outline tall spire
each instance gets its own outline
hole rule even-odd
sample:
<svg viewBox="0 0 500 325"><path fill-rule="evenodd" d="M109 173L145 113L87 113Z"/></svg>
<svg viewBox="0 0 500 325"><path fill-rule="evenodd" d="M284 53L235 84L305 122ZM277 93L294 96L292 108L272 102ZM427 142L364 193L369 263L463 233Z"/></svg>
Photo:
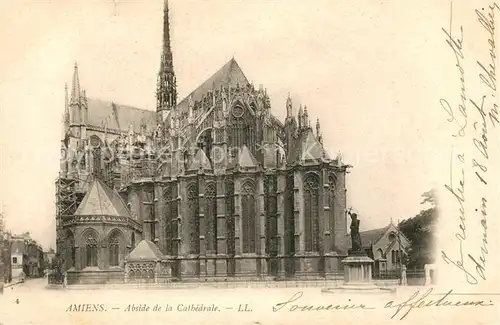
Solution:
<svg viewBox="0 0 500 325"><path fill-rule="evenodd" d="M66 133L68 129L70 124L70 119L69 102L68 87L66 82L65 84L65 107L63 120L64 124L64 130Z"/></svg>
<svg viewBox="0 0 500 325"><path fill-rule="evenodd" d="M72 83L71 98L71 103L76 103L79 101L80 97L80 87L78 71L78 67L76 61L74 65L74 70Z"/></svg>
<svg viewBox="0 0 500 325"><path fill-rule="evenodd" d="M303 126L303 110L302 105L301 103L298 114L299 129L301 129Z"/></svg>
<svg viewBox="0 0 500 325"><path fill-rule="evenodd" d="M162 114L167 111L170 110L176 106L177 102L176 82L175 73L173 67L173 58L171 49L170 38L169 12L168 5L168 0L165 0L164 5L163 30L163 42L160 67L157 84L157 112Z"/></svg>
<svg viewBox="0 0 500 325"><path fill-rule="evenodd" d="M290 96L290 93L288 93L287 101L286 102L287 114L287 118L292 117L292 100Z"/></svg>

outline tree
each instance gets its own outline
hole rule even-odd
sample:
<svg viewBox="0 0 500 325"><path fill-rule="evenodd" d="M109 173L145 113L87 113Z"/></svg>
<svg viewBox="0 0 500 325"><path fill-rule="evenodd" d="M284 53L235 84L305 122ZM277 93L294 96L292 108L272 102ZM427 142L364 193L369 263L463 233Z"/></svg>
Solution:
<svg viewBox="0 0 500 325"><path fill-rule="evenodd" d="M433 246L434 240L434 230L437 219L437 203L435 193L433 189L422 194L422 199L421 204L424 205L430 203L431 207L420 211L416 216L405 220L400 223L400 230L412 243L408 258L408 268L423 268L425 264L430 264L434 262Z"/></svg>

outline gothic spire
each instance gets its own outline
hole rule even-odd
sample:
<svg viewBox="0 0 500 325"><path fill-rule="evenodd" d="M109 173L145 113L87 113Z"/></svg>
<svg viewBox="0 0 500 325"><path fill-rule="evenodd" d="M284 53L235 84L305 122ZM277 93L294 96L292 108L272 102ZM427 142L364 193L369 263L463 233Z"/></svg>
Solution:
<svg viewBox="0 0 500 325"><path fill-rule="evenodd" d="M172 65L172 56L170 40L170 34L169 17L168 0L165 0L164 3L163 29L163 47L161 67L160 70L167 69Z"/></svg>
<svg viewBox="0 0 500 325"><path fill-rule="evenodd" d="M65 106L64 115L63 119L65 132L69 129L70 121L69 101L68 91L68 87L66 83L65 86Z"/></svg>
<svg viewBox="0 0 500 325"><path fill-rule="evenodd" d="M71 98L71 103L76 103L79 101L80 97L80 87L78 71L78 67L76 61L74 65L74 70L72 83Z"/></svg>
<svg viewBox="0 0 500 325"><path fill-rule="evenodd" d="M303 110L302 105L301 103L298 114L299 129L301 129L303 126Z"/></svg>
<svg viewBox="0 0 500 325"><path fill-rule="evenodd" d="M163 30L163 42L160 68L158 77L157 92L157 112L162 113L172 109L177 103L176 80L173 65L173 58L171 49L170 38L169 12L168 5L168 0L165 0L164 5Z"/></svg>
<svg viewBox="0 0 500 325"><path fill-rule="evenodd" d="M287 114L287 118L292 117L292 100L290 96L290 93L288 93L287 101L286 102Z"/></svg>

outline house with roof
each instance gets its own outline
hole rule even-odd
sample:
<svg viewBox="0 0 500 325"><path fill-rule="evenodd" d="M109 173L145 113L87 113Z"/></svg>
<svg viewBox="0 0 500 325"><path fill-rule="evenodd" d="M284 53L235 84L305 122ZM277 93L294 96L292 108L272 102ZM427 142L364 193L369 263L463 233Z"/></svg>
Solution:
<svg viewBox="0 0 500 325"><path fill-rule="evenodd" d="M374 265L373 270L375 275L396 272L404 265L404 260L408 253L411 246L411 241L391 222L386 226L381 228L360 232L361 240L364 249L367 253L374 261Z"/></svg>

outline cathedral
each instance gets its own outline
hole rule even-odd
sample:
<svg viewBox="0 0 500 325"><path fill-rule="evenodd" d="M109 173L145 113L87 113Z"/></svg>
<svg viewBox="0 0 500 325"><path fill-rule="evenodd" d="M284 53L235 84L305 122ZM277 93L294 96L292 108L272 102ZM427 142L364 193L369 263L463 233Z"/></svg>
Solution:
<svg viewBox="0 0 500 325"><path fill-rule="evenodd" d="M347 233L345 177L348 167L339 157L331 158L323 147L319 120L312 127L306 106L301 105L295 117L290 96L283 101L286 118L283 123L272 114L269 95L263 87L255 88L247 79L234 57L185 98L178 102L169 27L169 9L165 2L163 25L163 44L156 93L157 103L156 112L88 97L79 80L79 70L75 63L71 87L67 87L62 130L60 172L56 182L56 214L57 252L69 283L166 283L174 281L210 281L304 279L341 277L342 266L340 261L347 256L349 237Z"/></svg>

